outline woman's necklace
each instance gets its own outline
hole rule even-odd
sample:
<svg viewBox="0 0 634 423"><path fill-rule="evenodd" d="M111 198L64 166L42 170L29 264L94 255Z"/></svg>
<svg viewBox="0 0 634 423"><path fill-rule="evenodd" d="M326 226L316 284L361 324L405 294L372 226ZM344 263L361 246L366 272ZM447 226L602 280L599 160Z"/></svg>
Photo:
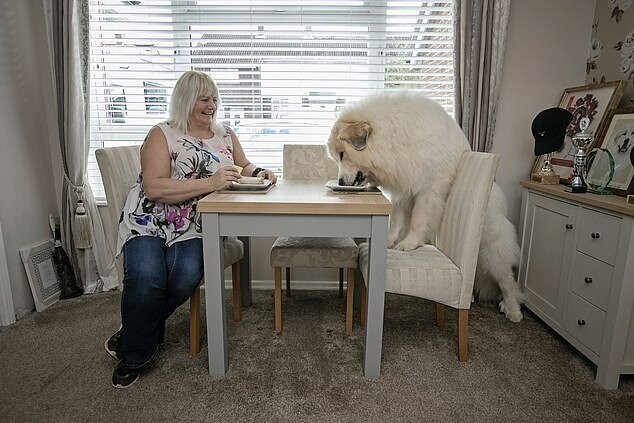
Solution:
<svg viewBox="0 0 634 423"><path fill-rule="evenodd" d="M203 140L210 139L214 137L214 132L210 130L209 130L202 136L198 136L198 135L192 132L188 132L187 135L190 136L200 143Z"/></svg>

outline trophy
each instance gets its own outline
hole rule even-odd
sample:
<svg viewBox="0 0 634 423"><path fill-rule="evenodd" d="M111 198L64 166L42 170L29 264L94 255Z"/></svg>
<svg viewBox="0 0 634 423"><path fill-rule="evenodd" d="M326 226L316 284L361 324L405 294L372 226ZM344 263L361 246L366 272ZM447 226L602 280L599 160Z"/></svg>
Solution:
<svg viewBox="0 0 634 423"><path fill-rule="evenodd" d="M545 159L542 164L540 169L531 174L531 181L536 183L553 185L560 183L560 176L553 169L551 165L551 157L552 153L560 149L563 144L566 129L572 120L572 114L563 108L555 107L541 111L534 119L531 126L531 130L535 140L534 153L537 156L545 155Z"/></svg>
<svg viewBox="0 0 634 423"><path fill-rule="evenodd" d="M574 156L574 160L573 177L570 186L565 188L566 191L574 193L587 193L587 186L583 177L586 167L587 158L586 153L586 148L591 145L594 138L590 133L586 132L591 120L587 117L582 117L579 123L580 131L572 137L572 141L577 150Z"/></svg>
<svg viewBox="0 0 634 423"><path fill-rule="evenodd" d="M595 148L586 155L586 168L583 174L583 179L586 183L588 192L600 195L610 195L613 193L607 188L613 178L615 169L615 162L613 157L609 150L604 148Z"/></svg>
<svg viewBox="0 0 634 423"><path fill-rule="evenodd" d="M540 169L535 172L531 175L531 181L542 184L554 185L559 183L560 179L559 174L555 173L550 163L552 153L547 153L545 157L544 161Z"/></svg>

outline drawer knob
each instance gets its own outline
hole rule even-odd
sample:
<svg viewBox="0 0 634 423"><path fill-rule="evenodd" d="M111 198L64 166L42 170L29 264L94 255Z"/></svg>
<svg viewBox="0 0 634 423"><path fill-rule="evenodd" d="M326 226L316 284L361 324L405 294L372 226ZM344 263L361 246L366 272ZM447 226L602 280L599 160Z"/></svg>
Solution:
<svg viewBox="0 0 634 423"><path fill-rule="evenodd" d="M591 284L593 281L592 277L585 277L584 280L586 284Z"/></svg>
<svg viewBox="0 0 634 423"><path fill-rule="evenodd" d="M586 324L585 320L581 319L580 318L577 322L578 326L585 326Z"/></svg>
<svg viewBox="0 0 634 423"><path fill-rule="evenodd" d="M600 237L600 233L591 233L591 238L594 239L599 239Z"/></svg>
<svg viewBox="0 0 634 423"><path fill-rule="evenodd" d="M565 227L568 231L569 230L573 229L573 225L569 223L565 225Z"/></svg>

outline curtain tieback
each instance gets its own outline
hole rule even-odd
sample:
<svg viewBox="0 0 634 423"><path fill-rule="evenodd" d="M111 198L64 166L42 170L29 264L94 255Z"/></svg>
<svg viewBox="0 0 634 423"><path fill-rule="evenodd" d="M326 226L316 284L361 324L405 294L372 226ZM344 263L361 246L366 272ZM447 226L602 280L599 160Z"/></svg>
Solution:
<svg viewBox="0 0 634 423"><path fill-rule="evenodd" d="M92 247L91 221L84 205L84 190L83 186L77 186L70 180L66 174L64 174L64 178L73 191L76 196L77 200L73 221L73 238L74 244L77 249L84 249Z"/></svg>

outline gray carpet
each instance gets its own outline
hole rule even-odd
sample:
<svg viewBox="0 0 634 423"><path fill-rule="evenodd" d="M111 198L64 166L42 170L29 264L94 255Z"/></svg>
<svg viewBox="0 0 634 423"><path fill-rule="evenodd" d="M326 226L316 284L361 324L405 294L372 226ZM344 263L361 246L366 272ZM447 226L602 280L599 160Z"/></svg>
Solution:
<svg viewBox="0 0 634 423"><path fill-rule="evenodd" d="M112 292L63 301L41 313L31 314L10 327L0 328L0 421L203 421L224 422L247 421L305 421L370 422L387 421L634 421L634 376L622 376L619 390L605 392L594 383L596 367L526 310L523 322L514 325L493 309L474 304L470 316L470 362L459 364L455 352L455 313L449 312L445 329L435 328L432 304L418 299L387 295L381 378L369 380L362 376L361 362L363 333L357 322L353 335L345 335L341 301L335 292L296 291L293 297L284 301L284 332L278 335L273 332L272 294L268 291L254 291L254 305L245 309L242 323L228 322L230 362L228 375L220 379L207 376L207 347L195 359L188 356L188 306L181 307L169 321L166 339L154 363L135 385L126 390L114 390L109 383L114 362L103 350L103 341L119 327L119 292Z"/></svg>

